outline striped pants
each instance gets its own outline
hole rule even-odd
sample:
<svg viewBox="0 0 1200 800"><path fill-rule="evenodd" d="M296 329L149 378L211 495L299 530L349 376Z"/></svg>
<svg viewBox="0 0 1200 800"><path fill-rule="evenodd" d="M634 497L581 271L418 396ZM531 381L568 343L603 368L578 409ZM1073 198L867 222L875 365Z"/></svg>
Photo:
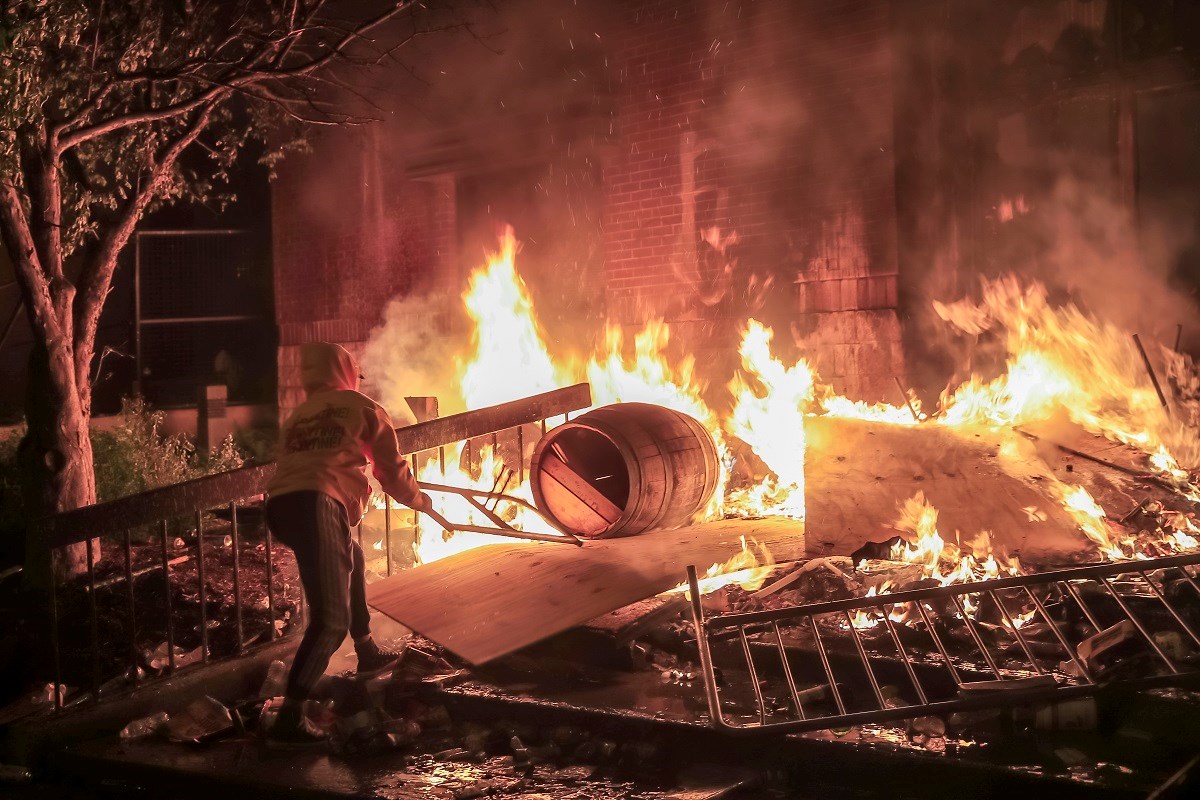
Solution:
<svg viewBox="0 0 1200 800"><path fill-rule="evenodd" d="M356 638L367 635L370 631L365 589L363 551L352 538L344 506L330 496L318 491L300 491L269 497L266 509L268 526L273 536L294 551L307 604L308 623L290 670L286 691L287 698L306 700L327 668L330 659L349 633Z"/></svg>

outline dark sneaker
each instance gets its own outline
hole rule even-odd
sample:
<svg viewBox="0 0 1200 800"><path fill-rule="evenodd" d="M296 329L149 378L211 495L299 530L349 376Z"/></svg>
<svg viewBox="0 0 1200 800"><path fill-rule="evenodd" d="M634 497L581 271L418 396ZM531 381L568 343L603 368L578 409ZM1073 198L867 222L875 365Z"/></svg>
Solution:
<svg viewBox="0 0 1200 800"><path fill-rule="evenodd" d="M329 734L323 731L302 715L294 721L283 717L278 718L273 725L266 730L265 737L266 746L270 749L299 749L312 748L325 745L329 740Z"/></svg>
<svg viewBox="0 0 1200 800"><path fill-rule="evenodd" d="M400 661L404 654L406 648L402 647L398 651L379 647L372 639L365 644L355 646L358 662L356 676L366 678L373 677L395 667Z"/></svg>

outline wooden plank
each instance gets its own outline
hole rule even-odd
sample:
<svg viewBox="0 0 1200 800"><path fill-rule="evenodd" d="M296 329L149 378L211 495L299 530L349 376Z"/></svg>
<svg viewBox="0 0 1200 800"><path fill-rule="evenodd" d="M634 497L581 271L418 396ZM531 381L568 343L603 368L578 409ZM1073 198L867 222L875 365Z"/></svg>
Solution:
<svg viewBox="0 0 1200 800"><path fill-rule="evenodd" d="M975 430L966 433L938 425L900 426L849 419L810 417L805 422L807 438L805 492L808 539L811 555L848 555L868 541L881 541L898 533L894 528L900 504L920 491L938 511L938 528L944 540L954 543L956 530L965 540L990 530L995 545L1042 563L1061 563L1093 549L1088 540L1046 487L1050 473L1029 447L1028 459L1000 459L1001 435ZM1026 509L1035 509L1043 519L1033 519ZM1017 440L1013 446L1028 447Z"/></svg>
<svg viewBox="0 0 1200 800"><path fill-rule="evenodd" d="M396 430L401 453L411 454L537 421L588 407L592 404L589 384L582 383L506 403L433 419Z"/></svg>
<svg viewBox="0 0 1200 800"><path fill-rule="evenodd" d="M581 477L551 451L542 454L538 467L542 473L552 478L609 524L616 522L623 515L623 510L607 498L597 489Z"/></svg>
<svg viewBox="0 0 1200 800"><path fill-rule="evenodd" d="M554 518L563 529L576 535L590 538L598 536L605 532L611 524L560 483L547 474L543 474L538 477L545 508L554 508Z"/></svg>
<svg viewBox="0 0 1200 800"><path fill-rule="evenodd" d="M474 549L368 584L368 602L378 610L477 665L676 586L684 580L687 565L696 565L702 572L714 563L722 563L741 550L740 536L765 544L779 560L799 558L804 552L803 524L794 520L766 519L758 520L723 520L625 538L587 541L581 549L549 544L495 544Z"/></svg>

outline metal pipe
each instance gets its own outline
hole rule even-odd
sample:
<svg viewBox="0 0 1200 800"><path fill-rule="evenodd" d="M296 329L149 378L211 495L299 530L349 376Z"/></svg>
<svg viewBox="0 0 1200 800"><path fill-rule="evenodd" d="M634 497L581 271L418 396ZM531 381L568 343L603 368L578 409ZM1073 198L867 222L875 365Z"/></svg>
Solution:
<svg viewBox="0 0 1200 800"><path fill-rule="evenodd" d="M975 627L974 622L967 612L958 594L951 596L952 601L958 610L961 617L977 647L980 651L989 667L1000 681L1008 679L1001 672Z"/></svg>
<svg viewBox="0 0 1200 800"><path fill-rule="evenodd" d="M710 716L715 724L723 721L719 692L716 680L712 657L707 638L704 634L705 624L704 612L701 600L696 569L694 565L687 565L687 576L693 621L697 642L698 655L705 685L706 698L709 706Z"/></svg>
<svg viewBox="0 0 1200 800"><path fill-rule="evenodd" d="M131 675L136 679L138 671L138 660L136 610L135 597L133 581L131 537L128 528L123 533L124 569L127 588L126 597L128 609Z"/></svg>
<svg viewBox="0 0 1200 800"><path fill-rule="evenodd" d="M1132 337L1136 345L1161 405L1164 409L1168 409L1168 403L1159 383L1154 369L1152 365L1138 333L1134 333Z"/></svg>
<svg viewBox="0 0 1200 800"><path fill-rule="evenodd" d="M207 617L207 598L204 565L204 528L203 513L202 509L196 509L197 555L197 575L201 646L201 657L203 663L208 663L209 657L209 651Z"/></svg>
<svg viewBox="0 0 1200 800"><path fill-rule="evenodd" d="M857 651L862 662L870 684L879 704L880 709L888 707L882 694L880 686L874 674L870 664L870 660L863 645L861 637L854 625L851 615L847 612L843 612Z"/></svg>
<svg viewBox="0 0 1200 800"><path fill-rule="evenodd" d="M101 687L99 649L98 610L96 597L94 539L90 538L86 542L87 567L90 625L91 653L92 679L92 701L99 701Z"/></svg>
<svg viewBox="0 0 1200 800"><path fill-rule="evenodd" d="M168 653L168 663L170 672L174 672L176 665L173 626L173 609L172 586L170 577L168 543L168 521L164 518L160 523L160 541L165 593L166 629L166 642Z"/></svg>
<svg viewBox="0 0 1200 800"><path fill-rule="evenodd" d="M994 592L990 591L986 593L996 603L1018 642L1035 670L1040 674L1045 674L1045 670L1041 667L1020 631L1013 618L1008 611L1003 602Z"/></svg>
<svg viewBox="0 0 1200 800"><path fill-rule="evenodd" d="M1113 588L1107 579L1100 579L1102 584L1141 634L1154 651L1173 673L1178 675L1179 669L1160 647L1152 635L1144 626L1131 609Z"/></svg>
<svg viewBox="0 0 1200 800"><path fill-rule="evenodd" d="M824 643L820 636L819 630L814 615L808 615L808 619L813 632L815 641L822 665L824 670L839 713L844 715L846 711L829 659Z"/></svg>
<svg viewBox="0 0 1200 800"><path fill-rule="evenodd" d="M904 662L906 671L921 703L927 704L928 700L923 688L914 670L911 659L904 648L894 623L890 617L890 612L885 611L883 617L899 654Z"/></svg>
<svg viewBox="0 0 1200 800"><path fill-rule="evenodd" d="M1103 628L1084 601L1082 597L1070 581L1061 581L1064 587L1072 597L1096 632L1099 633Z"/></svg>
<svg viewBox="0 0 1200 800"><path fill-rule="evenodd" d="M777 647L785 678L794 707L801 721L806 718L791 668L788 659L786 649L782 641L781 632L777 623L772 624Z"/></svg>
<svg viewBox="0 0 1200 800"><path fill-rule="evenodd" d="M739 628L740 640L744 656L746 660L749 673L759 712L759 720L761 725L766 725L766 707L757 671L747 637L744 628Z"/></svg>
<svg viewBox="0 0 1200 800"><path fill-rule="evenodd" d="M957 670L954 666L947 650L944 646L940 638L932 621L922 603L917 602L916 606L936 647L941 655L948 670L955 684L961 684L962 682Z"/></svg>
<svg viewBox="0 0 1200 800"><path fill-rule="evenodd" d="M1069 644L1065 637L1041 601L1027 586L1022 588L1036 607L1038 612L1050 628L1068 656L1075 665L1081 676L1089 683L1094 683L1093 679L1085 664L1078 656L1075 648Z"/></svg>
<svg viewBox="0 0 1200 800"><path fill-rule="evenodd" d="M233 580L235 612L236 651L240 653L244 648L242 596L240 580L240 540L236 501L230 501L230 510Z"/></svg>

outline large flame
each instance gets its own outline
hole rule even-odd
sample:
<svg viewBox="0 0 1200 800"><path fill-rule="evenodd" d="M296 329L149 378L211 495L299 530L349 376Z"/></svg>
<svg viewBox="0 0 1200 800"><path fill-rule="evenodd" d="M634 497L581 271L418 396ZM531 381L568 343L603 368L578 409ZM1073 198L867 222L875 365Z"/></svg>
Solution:
<svg viewBox="0 0 1200 800"><path fill-rule="evenodd" d="M468 409L484 407L551 390L571 382L572 377L566 369L556 365L547 350L528 289L514 267L517 245L513 229L507 226L501 235L499 252L488 254L486 266L472 272L463 302L474 323L472 353L459 361L462 395Z"/></svg>
<svg viewBox="0 0 1200 800"><path fill-rule="evenodd" d="M991 380L975 375L944 395L939 411L926 415L911 394L903 405L867 404L835 394L803 357L788 365L772 349L773 331L756 320L747 320L739 346L740 368L727 385L730 412L722 418L705 402L706 388L696 377L693 357L669 357L670 329L663 321L653 321L632 335L611 324L594 355L584 364L554 357L542 334L530 295L516 268L517 242L511 227L502 233L499 250L472 274L462 300L474 324L471 351L458 361L465 407L478 408L587 379L597 404L636 400L662 405L693 416L711 431L721 457L722 473L717 495L702 516L804 515L804 415L812 414L860 418L904 426L926 422L959 427L1009 428L1063 414L1087 430L1139 449L1146 456L1146 468L1176 483L1182 492L1200 498L1184 465L1200 465L1200 439L1192 427L1166 413L1144 377L1144 367L1129 335L1070 306L1054 307L1041 284L1023 285L1013 277L983 284L982 300L934 304L939 316L960 333L998 335L1006 350L1006 369ZM1016 574L1020 563L992 549L986 533L970 544L948 541L937 528L937 510L918 494L903 505L895 527L906 535L906 544L894 553L895 559L920 565L927 576L943 584ZM1119 538L1087 490L1052 481L1051 490L1106 559L1143 556L1129 537ZM427 462L420 471L423 479L490 490L502 464L490 451L471 464ZM447 538L431 533L426 519L416 558L423 563L496 539L483 535L460 534ZM1200 528L1186 516L1165 533L1162 548L1175 551L1197 547ZM716 575L766 567L743 542L742 551L705 578L705 590L717 584ZM744 468L735 487L728 466L750 452L767 471L747 484ZM439 510L454 521L475 520L479 513L455 497L438 497ZM532 529L542 523L533 515L513 515L512 525ZM527 484L507 491L529 498Z"/></svg>
<svg viewBox="0 0 1200 800"><path fill-rule="evenodd" d="M780 515L797 518L804 517L804 464L805 446L803 417L814 396L815 374L806 361L800 360L789 368L771 354L770 343L774 333L757 321L750 320L743 336L739 351L745 373L763 389L758 392L742 374L736 375L729 387L737 399L728 423L730 432L746 443L774 474L753 489L739 493L738 501L752 513Z"/></svg>

